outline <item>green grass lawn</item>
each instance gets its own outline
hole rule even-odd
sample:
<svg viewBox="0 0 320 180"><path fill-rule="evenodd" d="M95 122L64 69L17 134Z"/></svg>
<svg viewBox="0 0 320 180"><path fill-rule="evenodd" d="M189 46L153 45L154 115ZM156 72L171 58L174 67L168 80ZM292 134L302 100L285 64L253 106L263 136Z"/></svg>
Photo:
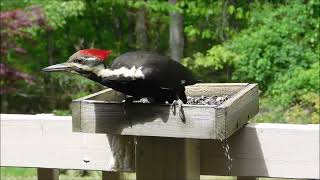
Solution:
<svg viewBox="0 0 320 180"><path fill-rule="evenodd" d="M37 170L34 168L21 168L1 167L1 179L3 179L3 177L35 177L37 174Z"/></svg>
<svg viewBox="0 0 320 180"><path fill-rule="evenodd" d="M5 167L1 167L1 180L37 180L37 169L35 168L19 168ZM59 179L62 180L97 180L101 179L101 172L97 171L87 171L89 172L88 176L82 177L80 177L80 171L78 170L69 170L65 172L67 173L61 174L60 173Z"/></svg>
<svg viewBox="0 0 320 180"><path fill-rule="evenodd" d="M37 180L37 169L35 168L21 168L5 167L1 167L0 171L1 173L0 179L3 180ZM80 171L78 170L69 170L64 173L59 175L59 179L62 180L100 180L101 178L101 172L99 171L88 171L88 175L84 177L80 177ZM225 176L201 176L201 180L233 180L237 178ZM135 174L133 173L122 173L120 177L122 177L119 179L134 180L135 180ZM259 180L283 180L280 178L259 178ZM290 179L293 180L295 179Z"/></svg>

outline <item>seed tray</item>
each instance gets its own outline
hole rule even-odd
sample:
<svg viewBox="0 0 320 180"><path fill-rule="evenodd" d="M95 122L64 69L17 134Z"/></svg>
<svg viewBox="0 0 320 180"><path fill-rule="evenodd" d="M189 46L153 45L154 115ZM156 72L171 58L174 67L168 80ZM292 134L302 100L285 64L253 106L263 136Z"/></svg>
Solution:
<svg viewBox="0 0 320 180"><path fill-rule="evenodd" d="M121 135L147 136L186 138L209 139L226 139L247 123L249 119L255 116L259 110L259 92L257 84L239 83L200 83L186 87L186 94L190 97L216 97L216 99L222 97L228 97L225 101L218 105L205 105L183 104L182 111L184 115L184 120L181 119L177 112L173 112L170 104L134 103L124 105L123 101L125 96L117 91L110 89L106 89L82 98L72 101L72 112L73 132L96 133L112 134Z"/></svg>

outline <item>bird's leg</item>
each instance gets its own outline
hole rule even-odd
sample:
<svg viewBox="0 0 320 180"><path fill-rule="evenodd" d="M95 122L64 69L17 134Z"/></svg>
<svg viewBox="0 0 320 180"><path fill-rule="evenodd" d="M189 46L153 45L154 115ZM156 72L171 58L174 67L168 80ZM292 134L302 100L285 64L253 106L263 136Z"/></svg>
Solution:
<svg viewBox="0 0 320 180"><path fill-rule="evenodd" d="M171 105L171 110L175 116L176 112L176 106L178 107L178 111L180 119L184 122L185 122L185 116L183 110L183 105L182 107L183 101L180 99L176 100L174 100Z"/></svg>
<svg viewBox="0 0 320 180"><path fill-rule="evenodd" d="M177 92L179 93L175 93L175 100L172 102L171 109L174 115L176 114L176 105L178 105L178 111L180 119L184 122L185 122L185 115L183 110L183 106L181 106L185 103L187 103L187 100L185 92L185 88L183 86L179 88L180 89L173 92Z"/></svg>
<svg viewBox="0 0 320 180"><path fill-rule="evenodd" d="M123 109L124 118L127 119L128 119L126 108L126 107L128 104L132 104L134 100L134 99L135 98L126 96L125 100L123 100L123 107L122 105ZM132 127L132 123L131 119L129 119L130 127Z"/></svg>

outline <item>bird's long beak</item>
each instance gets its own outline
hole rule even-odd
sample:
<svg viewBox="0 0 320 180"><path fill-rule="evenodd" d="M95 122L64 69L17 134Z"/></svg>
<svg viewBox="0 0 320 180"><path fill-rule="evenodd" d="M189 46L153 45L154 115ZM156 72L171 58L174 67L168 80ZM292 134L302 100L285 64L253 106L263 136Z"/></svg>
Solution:
<svg viewBox="0 0 320 180"><path fill-rule="evenodd" d="M68 71L71 67L72 66L68 63L60 63L62 64L58 64L50 66L47 67L42 69L42 71L46 72L50 72L63 71Z"/></svg>

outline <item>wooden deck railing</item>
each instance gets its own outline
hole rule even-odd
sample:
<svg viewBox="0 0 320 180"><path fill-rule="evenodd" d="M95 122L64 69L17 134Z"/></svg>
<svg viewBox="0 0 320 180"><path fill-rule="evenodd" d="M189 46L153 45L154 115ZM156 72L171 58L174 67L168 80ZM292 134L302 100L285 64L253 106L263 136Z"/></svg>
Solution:
<svg viewBox="0 0 320 180"><path fill-rule="evenodd" d="M96 134L76 133L72 132L71 116L33 115L9 114L1 114L1 152L0 163L1 167L29 167L38 168L38 179L58 179L57 169L76 169L104 171L103 178L118 179L117 173L124 171L137 173L137 179L146 179L152 176L156 179L180 178L176 176L180 166L189 166L184 168L186 176L182 179L190 179L198 174L207 175L237 176L242 179L253 179L260 177L300 178L309 179L319 179L319 125L259 124L249 124L230 137L226 143L218 140L207 140L193 141L189 138L187 143L180 143L186 139L152 137L138 138L132 137L133 141L128 140L127 149L117 149L131 155L122 160L127 162L117 166L111 166L115 159L114 149L111 148L112 140L107 134ZM179 145L188 146L188 143L200 143L186 152L177 152ZM199 160L191 155L199 153ZM229 149L227 155L225 149ZM189 156L182 159L181 156ZM162 165L167 164L166 168ZM159 165L153 162L161 163Z"/></svg>

